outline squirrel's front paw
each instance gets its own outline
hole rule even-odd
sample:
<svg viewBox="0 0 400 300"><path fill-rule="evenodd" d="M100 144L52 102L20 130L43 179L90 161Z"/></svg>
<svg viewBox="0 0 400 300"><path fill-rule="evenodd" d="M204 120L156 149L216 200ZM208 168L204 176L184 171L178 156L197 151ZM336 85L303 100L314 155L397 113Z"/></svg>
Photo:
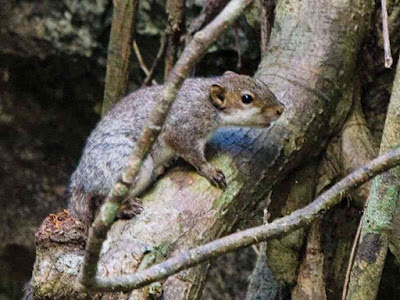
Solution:
<svg viewBox="0 0 400 300"><path fill-rule="evenodd" d="M227 184L224 173L220 169L212 167L211 165L207 165L207 167L201 169L200 174L207 178L211 184L220 188L224 190L227 186Z"/></svg>

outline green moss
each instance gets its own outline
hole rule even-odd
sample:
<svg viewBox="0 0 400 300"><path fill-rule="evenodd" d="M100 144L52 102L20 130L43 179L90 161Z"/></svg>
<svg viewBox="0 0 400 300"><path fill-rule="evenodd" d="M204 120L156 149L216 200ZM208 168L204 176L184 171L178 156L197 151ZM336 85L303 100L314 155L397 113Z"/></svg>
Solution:
<svg viewBox="0 0 400 300"><path fill-rule="evenodd" d="M399 193L399 187L397 184L393 185L389 182L384 181L384 176L391 176L387 173L386 175L380 176L374 179L371 189L371 199L367 211L367 215L364 221L364 229L369 233L380 233L391 225L392 216L398 201Z"/></svg>
<svg viewBox="0 0 400 300"><path fill-rule="evenodd" d="M240 182L236 181L231 181L233 182L230 182L226 190L221 195L221 196L216 198L213 203L213 208L219 208L217 209L223 208L229 205L234 198L241 189L241 187L244 185Z"/></svg>
<svg viewBox="0 0 400 300"><path fill-rule="evenodd" d="M119 208L119 206L118 204L113 202L110 202L101 208L100 214L101 218L105 223L109 224L113 223L114 220L116 215Z"/></svg>

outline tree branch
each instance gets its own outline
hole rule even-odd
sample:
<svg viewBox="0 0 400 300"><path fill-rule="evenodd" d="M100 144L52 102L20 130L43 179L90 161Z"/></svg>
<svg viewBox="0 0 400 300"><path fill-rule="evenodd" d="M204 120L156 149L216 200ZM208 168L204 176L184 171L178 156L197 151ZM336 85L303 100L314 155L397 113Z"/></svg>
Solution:
<svg viewBox="0 0 400 300"><path fill-rule="evenodd" d="M155 60L154 60L150 70L149 69L149 73L145 79L143 83L143 86L148 86L153 79L155 75L155 72L161 60L165 53L167 42L167 35L165 34L161 37L160 46L160 47L156 56Z"/></svg>
<svg viewBox="0 0 400 300"><path fill-rule="evenodd" d="M386 68L390 68L392 66L393 60L391 53L390 39L389 35L388 22L388 18L386 0L381 0L382 12L382 24L383 40L384 44L385 62L385 66Z"/></svg>
<svg viewBox="0 0 400 300"><path fill-rule="evenodd" d="M180 271L221 255L253 244L265 241L271 238L286 234L300 227L311 224L315 219L340 202L348 192L356 188L369 180L375 176L392 168L400 164L400 148L380 156L361 168L357 170L339 182L304 208L298 210L289 215L276 220L274 222L235 233L209 243L187 251L180 251L180 254L161 263L139 272L132 275L116 276L110 278L102 277L96 277L96 291L128 291L142 287L156 281L164 279Z"/></svg>
<svg viewBox="0 0 400 300"><path fill-rule="evenodd" d="M262 0L262 14L261 35L261 53L263 56L266 54L267 48L269 41L274 18L274 11L276 3L275 4L276 0Z"/></svg>
<svg viewBox="0 0 400 300"><path fill-rule="evenodd" d="M165 63L164 78L167 78L173 67L176 61L177 56L178 52L178 47L180 43L180 38L185 28L185 0L167 0L166 5L166 10L168 14L168 26L166 32L166 46Z"/></svg>
<svg viewBox="0 0 400 300"><path fill-rule="evenodd" d="M208 47L216 40L218 36L224 32L225 28L232 24L241 13L251 2L251 0L232 0L225 8L220 15L201 31L195 34L194 38L190 44L186 47L167 80L164 86L162 93L159 97L156 108L152 112L148 123L143 130L138 140L133 154L129 157L128 166L123 170L121 178L113 187L90 228L82 270L78 279L78 289L85 292L86 288L94 290L99 283L99 279L95 279L100 252L103 242L107 238L107 233L114 221L119 205L127 198L129 189L137 175L144 160L147 156L153 143L156 139L167 116L169 110L183 81L188 75L191 69ZM112 286L109 290L115 290Z"/></svg>
<svg viewBox="0 0 400 300"><path fill-rule="evenodd" d="M378 292L379 285L389 243L388 238L388 233L399 198L400 166L378 177L373 181L369 197L369 203L367 208L364 212L365 216L363 222L360 239L355 260L352 268L348 290L347 299L375 299ZM400 122L399 118L400 104L400 64L398 64L384 129L380 150L381 155L394 148L399 146L400 136Z"/></svg>
<svg viewBox="0 0 400 300"><path fill-rule="evenodd" d="M133 48L140 66L140 67L145 74L146 76L146 78L150 76L150 72L148 68L147 67L144 62L139 48L135 39L133 42ZM157 83L153 78L152 83L156 85Z"/></svg>
<svg viewBox="0 0 400 300"><path fill-rule="evenodd" d="M138 2L137 0L113 0L114 6L109 45L108 52L106 78L102 114L104 115L109 109L115 103L125 96L128 84L129 76L129 71L132 42L132 31L136 13Z"/></svg>

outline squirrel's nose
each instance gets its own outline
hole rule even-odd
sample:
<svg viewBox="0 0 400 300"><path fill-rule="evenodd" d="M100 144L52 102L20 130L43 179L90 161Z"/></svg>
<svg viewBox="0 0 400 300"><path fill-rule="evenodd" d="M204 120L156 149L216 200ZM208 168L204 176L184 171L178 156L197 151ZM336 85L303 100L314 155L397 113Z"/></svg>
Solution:
<svg viewBox="0 0 400 300"><path fill-rule="evenodd" d="M279 105L276 109L276 113L279 117L284 111L284 106L283 105Z"/></svg>

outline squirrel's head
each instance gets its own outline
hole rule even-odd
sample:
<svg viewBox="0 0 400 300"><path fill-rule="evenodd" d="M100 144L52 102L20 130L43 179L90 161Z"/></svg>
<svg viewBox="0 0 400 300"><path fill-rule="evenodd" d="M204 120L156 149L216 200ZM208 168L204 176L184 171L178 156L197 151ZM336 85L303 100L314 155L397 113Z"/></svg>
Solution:
<svg viewBox="0 0 400 300"><path fill-rule="evenodd" d="M269 126L280 117L284 110L284 105L277 100L275 96L263 82L245 75L240 75L228 70L217 82L210 87L210 98L213 105L219 110L219 114L224 125L250 126L265 127Z"/></svg>

